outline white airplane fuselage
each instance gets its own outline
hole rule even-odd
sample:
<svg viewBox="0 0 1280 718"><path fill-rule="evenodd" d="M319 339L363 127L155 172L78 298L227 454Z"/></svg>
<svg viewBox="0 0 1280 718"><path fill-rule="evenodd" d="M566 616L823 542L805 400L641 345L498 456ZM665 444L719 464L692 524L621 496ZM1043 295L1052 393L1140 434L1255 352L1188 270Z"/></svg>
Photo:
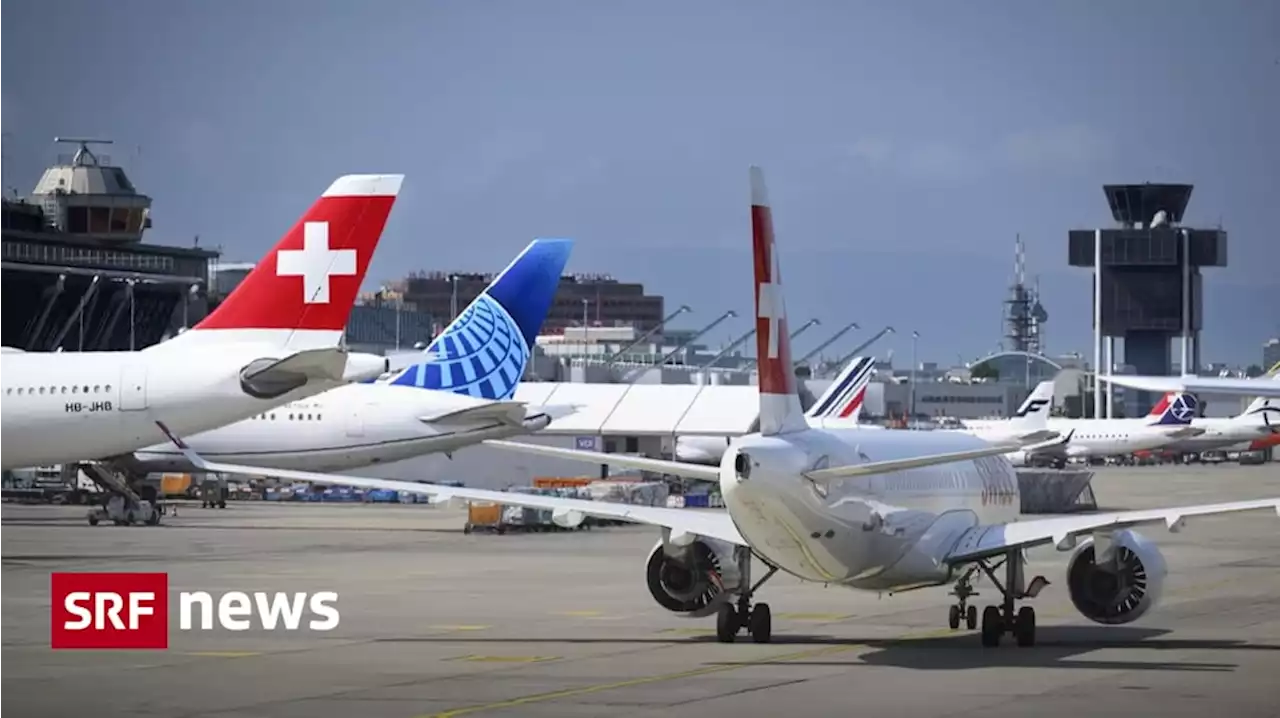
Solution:
<svg viewBox="0 0 1280 718"><path fill-rule="evenodd" d="M725 452L720 469L720 484L725 505L740 533L765 560L802 579L866 590L882 590L912 585L944 583L950 579L951 569L939 561L964 531L980 524L993 524L1013 520L1021 511L1016 474L1009 461L995 456L891 473L845 479L831 484L825 494L809 480L798 477L826 458L826 465L835 466L920 456L920 432L837 430L814 430L779 436L748 435ZM987 443L960 432L932 432L929 451L940 453L978 449ZM750 472L741 477L736 466L738 454L746 454Z"/></svg>
<svg viewBox="0 0 1280 718"><path fill-rule="evenodd" d="M1254 417L1245 416L1228 418L1193 418L1192 427L1204 431L1201 435L1178 440L1164 448L1182 452L1201 452L1228 448L1266 438L1271 435L1280 433L1280 425L1267 426L1260 416Z"/></svg>
<svg viewBox="0 0 1280 718"><path fill-rule="evenodd" d="M530 409L523 427L491 419L432 422L426 418L481 406L491 402L453 393L387 384L348 384L309 398L286 404L240 422L182 438L192 449L208 459L261 467L326 472L344 471L384 463L390 463L437 452L448 452L489 439L507 438L545 428L551 419ZM195 470L173 445L160 444L137 451L128 463L134 470L150 472Z"/></svg>
<svg viewBox="0 0 1280 718"><path fill-rule="evenodd" d="M1187 425L1165 425L1153 424L1149 418L1133 419L1081 419L1049 418L1046 424L1047 429L1065 435L1071 433L1070 441L1064 446L1050 448L1047 452L1082 458L1120 455L1163 447L1177 441L1176 434L1187 431ZM1008 436L1016 433L1008 425L1008 420L966 421L966 431L989 440L999 436Z"/></svg>
<svg viewBox="0 0 1280 718"><path fill-rule="evenodd" d="M85 460L103 459L138 449L164 438L155 422L161 421L178 434L203 431L239 420L285 399L302 397L336 386L338 382L307 381L303 386L271 400L257 399L242 390L240 371L254 360L283 358L293 353L280 348L240 344L220 344L205 351L162 351L146 350L135 352L3 353L0 377L4 390L3 469L19 468Z"/></svg>

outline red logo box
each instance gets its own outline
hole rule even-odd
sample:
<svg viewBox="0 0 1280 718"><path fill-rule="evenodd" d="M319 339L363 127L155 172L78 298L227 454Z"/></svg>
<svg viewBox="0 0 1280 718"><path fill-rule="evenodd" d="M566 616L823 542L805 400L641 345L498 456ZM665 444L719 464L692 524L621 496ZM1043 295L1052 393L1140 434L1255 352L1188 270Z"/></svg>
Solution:
<svg viewBox="0 0 1280 718"><path fill-rule="evenodd" d="M51 577L51 648L56 649L168 649L168 573L53 573Z"/></svg>

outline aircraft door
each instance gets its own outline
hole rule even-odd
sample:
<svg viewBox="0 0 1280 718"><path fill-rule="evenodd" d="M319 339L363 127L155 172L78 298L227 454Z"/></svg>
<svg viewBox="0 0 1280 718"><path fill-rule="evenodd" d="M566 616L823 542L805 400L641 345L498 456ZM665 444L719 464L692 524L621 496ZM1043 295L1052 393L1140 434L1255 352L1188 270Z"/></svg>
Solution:
<svg viewBox="0 0 1280 718"><path fill-rule="evenodd" d="M148 406L147 383L147 368L145 364L128 364L122 366L119 387L119 398L118 402L120 411L134 411L145 410Z"/></svg>

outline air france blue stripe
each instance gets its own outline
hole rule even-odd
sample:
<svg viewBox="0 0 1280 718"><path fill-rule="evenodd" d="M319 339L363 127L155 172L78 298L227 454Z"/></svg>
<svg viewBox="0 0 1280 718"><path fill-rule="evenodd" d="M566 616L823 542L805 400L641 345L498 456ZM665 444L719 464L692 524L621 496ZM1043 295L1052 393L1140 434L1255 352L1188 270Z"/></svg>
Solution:
<svg viewBox="0 0 1280 718"><path fill-rule="evenodd" d="M817 417L824 417L830 414L834 410L847 404L849 398L857 391L859 379L869 371L873 362L870 357L863 357L852 363L843 377L838 380L836 385L829 388L824 397L810 412L810 416Z"/></svg>

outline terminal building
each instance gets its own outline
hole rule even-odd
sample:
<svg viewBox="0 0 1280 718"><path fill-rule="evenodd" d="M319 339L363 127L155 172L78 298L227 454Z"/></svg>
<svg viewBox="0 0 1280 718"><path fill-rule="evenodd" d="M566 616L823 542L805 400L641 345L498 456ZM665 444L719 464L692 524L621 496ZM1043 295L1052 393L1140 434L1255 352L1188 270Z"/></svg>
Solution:
<svg viewBox="0 0 1280 718"><path fill-rule="evenodd" d="M203 316L207 309L208 264L218 253L195 247L183 248L145 243L144 234L152 227L151 198L137 191L123 169L90 147L109 143L94 139L55 139L78 147L74 154L62 155L46 170L28 197L3 200L3 346L31 351L124 350L145 348Z"/></svg>

